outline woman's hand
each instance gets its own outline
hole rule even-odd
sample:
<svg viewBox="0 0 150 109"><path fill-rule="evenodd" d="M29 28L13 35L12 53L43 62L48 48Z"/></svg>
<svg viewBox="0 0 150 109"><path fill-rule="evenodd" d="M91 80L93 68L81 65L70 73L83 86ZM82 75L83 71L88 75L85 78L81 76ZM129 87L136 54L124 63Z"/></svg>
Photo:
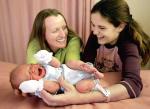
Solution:
<svg viewBox="0 0 150 109"><path fill-rule="evenodd" d="M61 106L73 104L78 104L79 100L79 97L81 93L78 92L73 85L70 84L66 81L61 78L59 81L60 85L64 88L65 92L64 94L54 95L52 95L44 90L41 91L40 95L44 102L50 106Z"/></svg>
<svg viewBox="0 0 150 109"><path fill-rule="evenodd" d="M94 74L94 76L98 79L100 79L104 77L103 73L99 72L94 66L89 64L90 63L83 63L80 65L80 69L83 71Z"/></svg>
<svg viewBox="0 0 150 109"><path fill-rule="evenodd" d="M103 102L107 99L106 98L103 94L98 91L96 91L85 93L79 93L75 88L75 87L66 81L62 79L59 81L61 86L65 89L65 93L63 94L56 95L52 95L44 90L41 91L40 94L41 97L46 104L50 106L62 106L74 104L74 105L77 104L95 103L96 102Z"/></svg>
<svg viewBox="0 0 150 109"><path fill-rule="evenodd" d="M69 68L77 70L79 70L89 73L94 74L94 76L98 79L103 78L104 74L103 76L103 73L99 72L93 65L92 63L88 62L86 63L80 60L70 60L72 61L68 61L66 64Z"/></svg>

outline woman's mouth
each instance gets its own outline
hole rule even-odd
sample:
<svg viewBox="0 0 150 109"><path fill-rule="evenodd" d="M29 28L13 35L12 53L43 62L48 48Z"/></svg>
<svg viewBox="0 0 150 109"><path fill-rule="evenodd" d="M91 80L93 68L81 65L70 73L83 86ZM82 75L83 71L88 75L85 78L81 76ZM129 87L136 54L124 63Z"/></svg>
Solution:
<svg viewBox="0 0 150 109"><path fill-rule="evenodd" d="M104 39L104 36L100 36L102 37L98 37L98 40L100 40Z"/></svg>
<svg viewBox="0 0 150 109"><path fill-rule="evenodd" d="M59 39L56 41L60 42L64 42L66 40L64 39Z"/></svg>
<svg viewBox="0 0 150 109"><path fill-rule="evenodd" d="M66 38L60 38L62 39L57 39L57 42L62 43L66 42Z"/></svg>

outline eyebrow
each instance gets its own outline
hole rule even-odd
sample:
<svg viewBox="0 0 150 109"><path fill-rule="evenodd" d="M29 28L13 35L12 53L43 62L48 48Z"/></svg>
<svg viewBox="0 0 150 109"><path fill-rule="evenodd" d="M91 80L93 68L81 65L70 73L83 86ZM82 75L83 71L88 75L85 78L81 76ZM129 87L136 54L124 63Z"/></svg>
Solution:
<svg viewBox="0 0 150 109"><path fill-rule="evenodd" d="M105 26L100 25L96 25L100 28L105 28ZM92 22L91 20L91 24L95 26Z"/></svg>

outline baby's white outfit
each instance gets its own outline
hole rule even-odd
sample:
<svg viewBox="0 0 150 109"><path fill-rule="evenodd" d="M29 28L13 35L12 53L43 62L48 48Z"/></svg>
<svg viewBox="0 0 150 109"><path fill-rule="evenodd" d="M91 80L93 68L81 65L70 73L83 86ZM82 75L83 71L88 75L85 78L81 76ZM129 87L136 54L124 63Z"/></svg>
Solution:
<svg viewBox="0 0 150 109"><path fill-rule="evenodd" d="M48 64L52 59L52 52L49 52L45 50L41 50L34 55L34 56L38 62L39 63L46 69L46 74L44 78L44 79L49 80L57 81L60 76L63 76L65 80L66 80L72 84L76 84L79 81L83 79L88 79L88 78L92 79L93 78L94 80L94 75L89 73L78 70L73 70L68 67L64 64L60 65L62 66L58 68L53 67Z"/></svg>
<svg viewBox="0 0 150 109"><path fill-rule="evenodd" d="M89 79L87 78L93 79L95 83L95 87L92 89L95 90L100 91L106 98L107 96L107 100L105 101L109 101L110 97L109 98L110 94L110 91L108 89L104 89L99 83L99 81L98 79L94 80L94 76L93 74L89 74L89 73L78 70L73 70L68 67L64 64L60 65L62 66L58 68L53 67L48 64L52 59L52 53L45 50L41 50L34 55L38 62L39 63L46 69L46 74L44 78L44 79L49 80L57 81L60 76L63 76L65 80L66 80L72 84L76 84L79 81L85 79ZM44 84L42 79L38 81L36 80L30 80L22 82L19 87L20 90L25 93L33 93L37 96L40 97L40 92L43 88L43 84Z"/></svg>
<svg viewBox="0 0 150 109"><path fill-rule="evenodd" d="M78 70L73 70L68 67L64 64L62 64L61 67L57 68L53 67L49 65L44 65L44 67L46 70L46 74L44 78L44 79L49 80L57 81L60 76L62 75L64 78L66 80L72 84L75 84L79 81L83 79L88 79L88 78L92 79L93 78L94 80L94 75L93 75L89 73Z"/></svg>

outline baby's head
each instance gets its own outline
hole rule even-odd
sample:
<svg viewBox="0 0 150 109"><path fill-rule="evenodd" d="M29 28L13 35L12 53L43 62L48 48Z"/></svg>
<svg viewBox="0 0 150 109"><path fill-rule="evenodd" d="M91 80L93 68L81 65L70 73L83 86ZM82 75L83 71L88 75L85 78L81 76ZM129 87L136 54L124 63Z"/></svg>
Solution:
<svg viewBox="0 0 150 109"><path fill-rule="evenodd" d="M13 89L18 89L21 82L28 80L30 80L29 69L30 65L26 64L23 64L16 67L16 68L11 71L10 76L10 82Z"/></svg>
<svg viewBox="0 0 150 109"><path fill-rule="evenodd" d="M10 82L13 89L19 89L19 85L24 81L31 80L38 80L42 78L43 78L44 74L45 76L45 71L43 67L38 64L23 64L16 67L16 68L11 71L10 76Z"/></svg>

